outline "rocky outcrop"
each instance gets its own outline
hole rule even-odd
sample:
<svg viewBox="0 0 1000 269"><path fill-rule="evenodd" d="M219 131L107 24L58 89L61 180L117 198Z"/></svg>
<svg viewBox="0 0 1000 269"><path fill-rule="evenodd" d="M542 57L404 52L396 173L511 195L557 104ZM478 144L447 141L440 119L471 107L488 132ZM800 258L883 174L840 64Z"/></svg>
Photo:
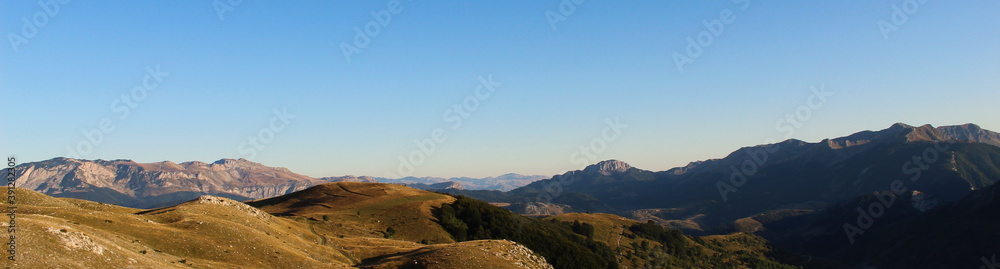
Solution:
<svg viewBox="0 0 1000 269"><path fill-rule="evenodd" d="M916 142L920 141L931 142L941 141L942 142L968 142L989 144L995 146L1000 146L1000 134L987 130L981 128L977 125L973 124L934 127L928 124L917 127L901 123L896 123L886 129L878 131L864 131L853 134L849 136L823 141L834 149L846 148L869 144L872 142Z"/></svg>
<svg viewBox="0 0 1000 269"><path fill-rule="evenodd" d="M606 160L608 161L603 161L585 168L583 172L596 172L605 175L610 175L614 173L619 173L624 172L632 168L630 165L622 161L614 160Z"/></svg>
<svg viewBox="0 0 1000 269"><path fill-rule="evenodd" d="M307 188L322 183L322 181L294 173L285 168L270 167L243 159L223 159L212 163L188 162L178 164L170 162L146 163L139 163L129 160L80 160L68 158L56 158L51 160L22 164L17 167L17 177L21 187L58 197L70 197L134 207L147 208L174 204L205 194L217 195L237 199L252 199L278 196Z"/></svg>

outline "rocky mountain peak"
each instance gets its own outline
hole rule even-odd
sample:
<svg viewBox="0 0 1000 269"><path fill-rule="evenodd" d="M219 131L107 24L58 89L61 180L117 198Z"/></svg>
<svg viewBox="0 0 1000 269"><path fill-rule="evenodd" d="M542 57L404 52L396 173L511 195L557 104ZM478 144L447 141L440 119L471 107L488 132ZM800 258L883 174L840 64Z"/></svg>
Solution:
<svg viewBox="0 0 1000 269"><path fill-rule="evenodd" d="M259 163L256 163L243 158L236 159L232 159L224 158L213 162L213 164L226 165L259 165Z"/></svg>
<svg viewBox="0 0 1000 269"><path fill-rule="evenodd" d="M149 208L178 202L182 199L190 199L202 194L208 194L241 199L263 198L285 194L306 188L323 182L312 178L291 172L284 168L277 167L273 168L243 159L224 159L208 164L201 162L187 162L179 164L171 162L139 163L129 160L79 160L67 158L55 158L50 160L19 164L18 180L22 187L58 197L71 197L135 207Z"/></svg>
<svg viewBox="0 0 1000 269"><path fill-rule="evenodd" d="M923 142L946 141L951 142L958 141L982 143L1000 146L1000 134L987 130L981 128L977 125L973 124L935 127L929 124L922 125L917 127L901 123L895 123L886 129L875 131L863 131L845 137L823 140L832 148L844 148L867 144L873 142L892 142L899 143L925 141Z"/></svg>
<svg viewBox="0 0 1000 269"><path fill-rule="evenodd" d="M585 168L584 171L589 172L596 172L600 173L604 175L609 175L615 173L620 173L628 170L633 167L623 161L615 160L606 160L593 165L591 165Z"/></svg>
<svg viewBox="0 0 1000 269"><path fill-rule="evenodd" d="M894 130L911 129L915 127L904 123L896 122L898 123L895 123L889 127L889 130Z"/></svg>

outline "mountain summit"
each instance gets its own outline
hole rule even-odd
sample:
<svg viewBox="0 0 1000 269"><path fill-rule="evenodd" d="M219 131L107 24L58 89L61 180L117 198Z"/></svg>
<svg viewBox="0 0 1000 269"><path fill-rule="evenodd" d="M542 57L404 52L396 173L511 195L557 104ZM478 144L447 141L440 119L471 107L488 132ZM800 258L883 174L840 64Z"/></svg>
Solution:
<svg viewBox="0 0 1000 269"><path fill-rule="evenodd" d="M628 170L634 168L625 162L613 159L604 161L588 166L583 170L586 172L594 172L599 173L605 175L610 175L614 173L620 173Z"/></svg>
<svg viewBox="0 0 1000 269"><path fill-rule="evenodd" d="M31 189L45 194L60 197L77 198L132 207L147 208L173 204L178 201L189 200L205 194L220 196L233 199L242 200L277 196L304 189L324 182L310 177L291 172L287 168L271 167L244 159L223 159L210 163L196 161L184 162L179 164L167 161L152 163L138 163L131 160L81 160L69 158L55 158L50 160L22 164L18 166L18 180L23 188Z"/></svg>
<svg viewBox="0 0 1000 269"><path fill-rule="evenodd" d="M694 162L685 167L659 172L635 169L623 161L609 160L588 166L581 171L572 171L510 191L502 196L492 193L480 197L497 202L510 202L513 209L548 206L566 212L581 212L585 211L620 214L655 220L694 232L708 232L738 220L773 211L818 210L879 191L885 191L901 182L906 194L943 203L952 202L976 190L992 185L1000 179L1000 135L971 124L936 127L925 125L919 127L898 123L882 130L858 132L850 135L814 143L791 139L779 143L740 148L723 158ZM934 142L947 142L938 146Z"/></svg>
<svg viewBox="0 0 1000 269"><path fill-rule="evenodd" d="M983 129L972 123L961 125L934 127L928 124L917 127L901 123L896 123L885 129L878 131L863 131L844 137L824 140L830 147L836 149L864 145L874 142L893 142L897 143L916 142L958 142L981 143L987 144L995 146L1000 146L1000 133L998 133Z"/></svg>

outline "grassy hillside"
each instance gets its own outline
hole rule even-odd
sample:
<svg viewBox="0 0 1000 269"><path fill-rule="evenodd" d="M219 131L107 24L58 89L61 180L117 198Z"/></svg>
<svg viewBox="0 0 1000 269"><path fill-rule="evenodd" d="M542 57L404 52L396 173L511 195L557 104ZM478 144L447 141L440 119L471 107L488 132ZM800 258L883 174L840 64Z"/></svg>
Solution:
<svg viewBox="0 0 1000 269"><path fill-rule="evenodd" d="M353 268L394 268L400 265L418 264L422 268L478 268L458 265L474 263L481 268L552 268L535 254L516 243L491 240L450 244L450 236L440 228L430 214L431 206L450 201L451 197L389 184L331 184L268 200L273 203L262 207L281 214L277 216L257 208L227 198L206 196L171 207L143 210L67 198L56 198L18 188L17 239L18 260L14 262L4 259L4 268ZM496 255L468 256L485 250L496 250ZM418 241L438 240L443 244L425 245ZM8 210L9 204L2 204L2 210Z"/></svg>
<svg viewBox="0 0 1000 269"><path fill-rule="evenodd" d="M324 184L288 195L246 202L271 214L293 218L308 223L317 230L338 238L348 236L382 237L413 242L434 243L445 243L454 242L449 234L440 227L430 210L455 200L452 196L415 189L395 184L342 182ZM391 229L393 233L386 233Z"/></svg>
<svg viewBox="0 0 1000 269"><path fill-rule="evenodd" d="M81 200L49 197L32 191L17 189L18 200L17 231L18 260L14 263L4 258L4 265L19 268L125 268L131 266L162 268L215 268L254 267L345 268L351 264L350 258L328 247L317 244L318 238L309 232L307 225L295 221L274 217L234 201L222 198L199 200L153 211L144 211Z"/></svg>

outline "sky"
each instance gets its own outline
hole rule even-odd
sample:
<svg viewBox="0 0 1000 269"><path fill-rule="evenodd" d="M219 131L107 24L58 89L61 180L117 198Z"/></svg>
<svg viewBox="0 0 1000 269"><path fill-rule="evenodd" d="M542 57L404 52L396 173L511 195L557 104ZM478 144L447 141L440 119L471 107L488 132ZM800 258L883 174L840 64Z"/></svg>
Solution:
<svg viewBox="0 0 1000 269"><path fill-rule="evenodd" d="M1000 1L797 1L790 3L750 0L656 1L480 1L456 3L452 1L134 1L44 0L0 2L0 94L2 118L0 153L28 163L57 157L154 162L214 161L223 158L242 158L316 177L343 175L481 177L510 173L555 175L607 159L623 160L638 168L661 171L693 161L724 157L737 148L793 138L813 142L866 130L881 130L895 123L938 126L971 123L1000 132L997 101L1000 95Z"/></svg>

